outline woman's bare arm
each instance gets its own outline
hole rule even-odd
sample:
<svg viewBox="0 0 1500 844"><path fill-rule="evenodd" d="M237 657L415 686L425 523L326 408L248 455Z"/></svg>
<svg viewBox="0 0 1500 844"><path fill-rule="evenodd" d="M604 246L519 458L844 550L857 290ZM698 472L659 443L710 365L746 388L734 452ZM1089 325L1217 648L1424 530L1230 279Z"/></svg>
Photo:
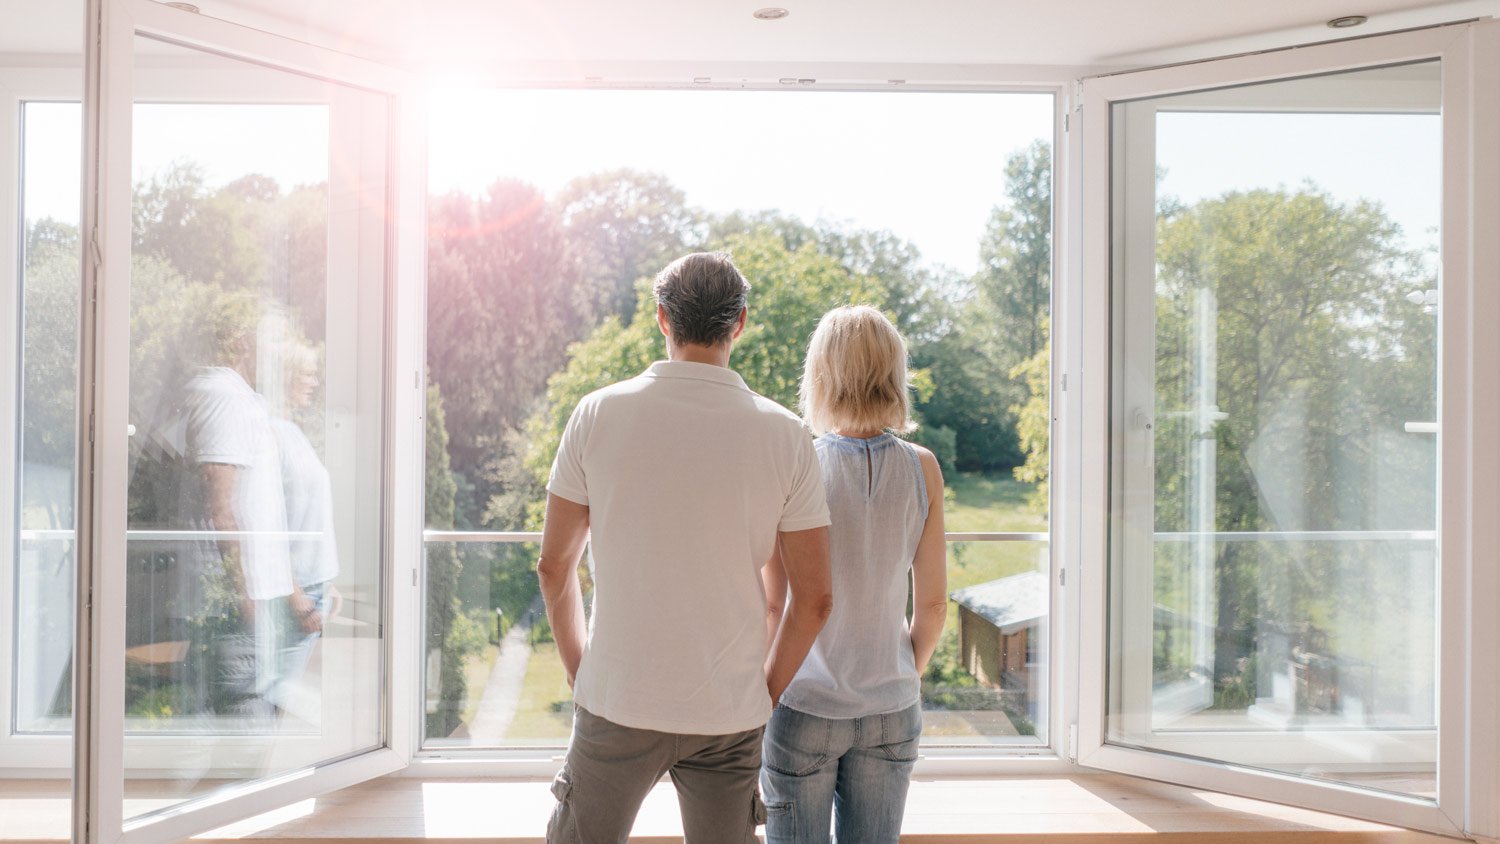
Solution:
<svg viewBox="0 0 1500 844"><path fill-rule="evenodd" d="M928 515L912 566L913 590L913 616L911 624L911 641L919 675L924 672L936 648L947 617L946 545L943 508L944 492L942 472L935 457L928 449L918 447L918 454L925 478L928 497Z"/></svg>

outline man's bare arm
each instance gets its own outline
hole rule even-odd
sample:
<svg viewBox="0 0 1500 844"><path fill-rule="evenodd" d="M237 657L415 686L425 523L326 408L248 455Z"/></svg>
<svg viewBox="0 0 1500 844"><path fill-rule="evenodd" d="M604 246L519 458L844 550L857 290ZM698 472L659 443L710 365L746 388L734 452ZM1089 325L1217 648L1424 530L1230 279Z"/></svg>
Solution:
<svg viewBox="0 0 1500 844"><path fill-rule="evenodd" d="M832 611L833 601L830 566L828 528L822 527L809 530L779 533L780 558L787 585L787 598L784 615L772 644L766 667L767 683L773 705L779 702L781 696L797 672Z"/></svg>
<svg viewBox="0 0 1500 844"><path fill-rule="evenodd" d="M787 582L785 570L780 555L780 541L773 542L773 549L770 559L762 568L762 579L767 605L767 640L768 646L774 643L784 615L787 596Z"/></svg>
<svg viewBox="0 0 1500 844"><path fill-rule="evenodd" d="M205 463L200 466L207 494L207 515L212 528L217 532L238 532L240 527L236 514L239 466L221 463ZM217 542L242 612L248 618L253 612L253 604L249 599L242 551L241 540L237 538L224 538Z"/></svg>
<svg viewBox="0 0 1500 844"><path fill-rule="evenodd" d="M581 586L577 570L589 532L589 507L549 493L547 502L540 556L537 566L540 585L546 608L547 616L570 687L573 683L585 648L587 638Z"/></svg>

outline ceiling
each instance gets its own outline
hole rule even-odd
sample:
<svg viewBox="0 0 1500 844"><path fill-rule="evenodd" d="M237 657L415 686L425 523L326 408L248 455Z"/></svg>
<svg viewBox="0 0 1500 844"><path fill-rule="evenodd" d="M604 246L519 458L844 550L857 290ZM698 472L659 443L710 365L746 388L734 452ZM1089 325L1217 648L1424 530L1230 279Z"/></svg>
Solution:
<svg viewBox="0 0 1500 844"><path fill-rule="evenodd" d="M798 76L804 69L843 65L893 66L1051 66L1130 67L1208 57L1500 14L1500 0L1050 0L523 0L194 0L201 13L423 71L521 77L580 78L637 66L643 76L743 69ZM0 17L35 25L0 28L0 51L38 52L43 31L70 33L81 17L82 0L0 0ZM1355 29L1334 31L1324 24L1329 18L1353 14L1368 15L1369 22ZM778 22L753 19L753 10L776 3L791 12ZM75 51L78 41L69 36L66 46Z"/></svg>
<svg viewBox="0 0 1500 844"><path fill-rule="evenodd" d="M205 14L265 16L367 44L384 57L423 67L529 62L896 63L906 64L1129 65L1172 54L1191 55L1195 48L1239 52L1256 44L1281 46L1335 37L1326 20L1359 13L1371 18L1365 26L1336 34L1359 34L1500 13L1500 2L1412 0L967 0L517 0L195 0ZM755 20L753 10L776 4L791 12L779 21Z"/></svg>

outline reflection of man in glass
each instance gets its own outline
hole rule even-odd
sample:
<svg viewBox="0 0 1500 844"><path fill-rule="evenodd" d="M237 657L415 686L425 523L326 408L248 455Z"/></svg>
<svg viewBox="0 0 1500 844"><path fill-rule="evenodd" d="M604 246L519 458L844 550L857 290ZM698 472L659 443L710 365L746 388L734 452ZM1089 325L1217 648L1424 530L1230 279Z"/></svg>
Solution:
<svg viewBox="0 0 1500 844"><path fill-rule="evenodd" d="M214 317L214 365L200 367L185 387L186 453L200 475L204 497L203 506L209 529L216 532L224 583L231 594L223 596L228 626L212 643L210 671L214 709L224 714L263 719L272 713L266 696L275 681L278 631L294 591L286 535L286 517L279 452L264 398L252 388L256 372L256 337L261 307L249 296L228 298Z"/></svg>
<svg viewBox="0 0 1500 844"><path fill-rule="evenodd" d="M298 681L306 667L336 594L331 583L340 571L334 531L330 476L316 449L300 425L292 418L274 418L271 423L280 455L283 486L294 592L290 607L296 627L282 651L275 702L283 709L295 709L291 686ZM319 385L317 353L308 345L297 343L285 347L283 357L286 379L285 395L287 416L292 417L310 406Z"/></svg>

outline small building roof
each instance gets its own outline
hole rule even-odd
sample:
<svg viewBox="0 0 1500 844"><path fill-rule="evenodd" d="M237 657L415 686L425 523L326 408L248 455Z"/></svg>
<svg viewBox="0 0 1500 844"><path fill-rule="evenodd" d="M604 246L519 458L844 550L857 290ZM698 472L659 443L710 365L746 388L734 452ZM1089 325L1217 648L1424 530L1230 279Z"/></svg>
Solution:
<svg viewBox="0 0 1500 844"><path fill-rule="evenodd" d="M1031 625L1048 614L1049 578L1041 571L1027 572L972 586L952 592L949 597L961 606L978 615L999 629L1002 634L1010 635Z"/></svg>

